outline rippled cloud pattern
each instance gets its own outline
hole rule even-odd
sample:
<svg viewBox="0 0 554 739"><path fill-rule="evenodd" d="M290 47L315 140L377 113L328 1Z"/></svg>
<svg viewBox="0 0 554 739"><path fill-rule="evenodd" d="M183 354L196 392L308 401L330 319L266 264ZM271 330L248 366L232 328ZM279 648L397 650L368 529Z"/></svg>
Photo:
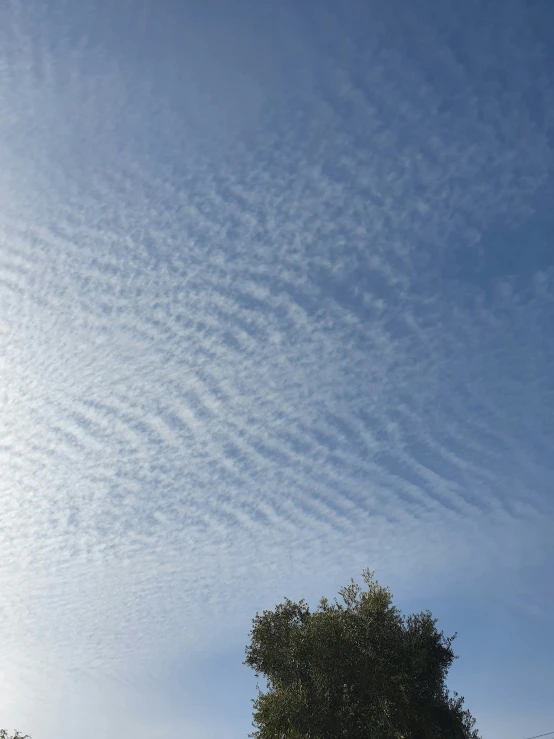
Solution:
<svg viewBox="0 0 554 739"><path fill-rule="evenodd" d="M214 717L189 718L151 703L147 717L126 705L153 691L154 675L179 654L214 653L244 643L255 609L271 606L284 595L319 597L369 566L414 590L442 593L470 587L507 594L539 620L552 609L554 425L554 179L553 17L546 4L517 2L333 3L103 2L14 2L0 8L0 541L2 718L41 737L111 736L114 727L131 737L242 736L249 725L249 702L243 703L241 731ZM530 584L523 565L535 566L540 581Z"/></svg>

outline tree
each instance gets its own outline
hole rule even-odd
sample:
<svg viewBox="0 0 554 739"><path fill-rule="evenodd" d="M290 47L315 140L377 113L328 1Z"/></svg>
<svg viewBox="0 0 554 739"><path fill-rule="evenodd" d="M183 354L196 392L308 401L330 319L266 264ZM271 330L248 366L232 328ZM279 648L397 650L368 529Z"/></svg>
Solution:
<svg viewBox="0 0 554 739"><path fill-rule="evenodd" d="M5 729L0 729L0 739L31 739L28 735L24 735L20 733L20 732L16 730L14 734L10 735Z"/></svg>
<svg viewBox="0 0 554 739"><path fill-rule="evenodd" d="M375 580L372 572L366 569L363 574L367 588L364 592L354 581L339 591L345 604L323 598L313 613L304 600L294 603L287 598L272 611L256 614L244 663L254 669L257 678L262 674L266 678L267 690L264 694L258 686L258 698L253 700L255 733L248 735L257 739L369 739L479 739L474 718L463 707L464 699L455 692L451 697L445 685L447 673L455 658L451 645L456 636L447 637L436 629L436 621L428 611L406 617L393 605L390 591Z"/></svg>

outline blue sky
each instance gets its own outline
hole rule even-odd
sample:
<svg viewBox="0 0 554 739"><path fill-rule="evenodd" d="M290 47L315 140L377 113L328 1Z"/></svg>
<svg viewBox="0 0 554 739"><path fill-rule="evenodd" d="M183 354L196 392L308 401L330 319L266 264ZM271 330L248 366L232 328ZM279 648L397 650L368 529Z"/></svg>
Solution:
<svg viewBox="0 0 554 739"><path fill-rule="evenodd" d="M117 734L142 739L235 739L249 733L256 678L242 664L252 617L288 597L316 603L371 566L405 612L431 608L446 633L459 632L450 686L462 693L488 739L518 739L554 729L553 587L554 357L554 9L541 0L388 2L119 1L13 0L0 6L0 447L1 725L24 729L36 739L99 739Z"/></svg>

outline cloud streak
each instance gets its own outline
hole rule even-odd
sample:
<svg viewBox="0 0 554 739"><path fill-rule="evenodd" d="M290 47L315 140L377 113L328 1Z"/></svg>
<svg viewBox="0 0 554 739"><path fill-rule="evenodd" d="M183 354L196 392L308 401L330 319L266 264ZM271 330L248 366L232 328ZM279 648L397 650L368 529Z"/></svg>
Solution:
<svg viewBox="0 0 554 739"><path fill-rule="evenodd" d="M544 55L519 4L478 30L425 17L392 23L383 10L363 44L356 39L356 18L323 16L312 36L301 31L311 20L283 10L276 21L279 35L296 24L288 44L299 71L288 92L274 72L273 47L257 77L242 83L240 64L225 72L228 85L239 85L244 101L226 134L227 99L213 109L196 91L214 75L188 82L145 72L141 97L123 45L121 61L97 39L79 43L68 25L57 49L47 22L42 36L34 5L23 20L16 2L3 29L1 150L5 163L0 181L4 205L0 223L2 542L3 649L18 670L13 706L38 727L42 708L20 706L25 688L51 704L61 674L129 680L135 665L155 666L179 650L214 649L243 632L255 610L286 588L294 595L309 583L315 595L344 574L374 564L399 581L422 582L422 572L440 582L477 580L487 588L495 574L551 555L552 344L548 327L554 298L552 262L536 264L527 277L480 273L477 267L501 224L518 228L552 187L552 88ZM411 22L424 49L405 40ZM518 74L506 81L501 72L508 58ZM511 34L521 21L529 36L516 42ZM176 112L172 94L190 102ZM158 45L146 53L155 60L164 53ZM209 134L198 129L197 121L210 120ZM330 31L339 24L344 42Z"/></svg>

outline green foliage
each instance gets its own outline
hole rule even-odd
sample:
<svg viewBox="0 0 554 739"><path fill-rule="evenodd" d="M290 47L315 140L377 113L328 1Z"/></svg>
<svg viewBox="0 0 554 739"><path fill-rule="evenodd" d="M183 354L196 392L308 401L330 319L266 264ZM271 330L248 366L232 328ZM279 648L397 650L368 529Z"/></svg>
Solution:
<svg viewBox="0 0 554 739"><path fill-rule="evenodd" d="M244 663L253 668L257 677L264 674L268 690L265 694L258 688L258 696L254 703L254 725L257 730L249 736L259 739L365 739L479 739L473 716L463 709L463 698L455 694L450 696L445 685L447 673L456 657L452 650L453 637L445 637L428 611L405 618L393 604L390 591L375 580L372 572L366 569L363 574L366 587L364 591L353 581L339 591L344 603L322 598L316 611L312 613L304 600L294 603L287 599L273 610L255 616Z"/></svg>
<svg viewBox="0 0 554 739"><path fill-rule="evenodd" d="M14 734L10 735L5 729L0 729L0 739L31 739L28 735L24 735L20 733L20 732L16 730Z"/></svg>

